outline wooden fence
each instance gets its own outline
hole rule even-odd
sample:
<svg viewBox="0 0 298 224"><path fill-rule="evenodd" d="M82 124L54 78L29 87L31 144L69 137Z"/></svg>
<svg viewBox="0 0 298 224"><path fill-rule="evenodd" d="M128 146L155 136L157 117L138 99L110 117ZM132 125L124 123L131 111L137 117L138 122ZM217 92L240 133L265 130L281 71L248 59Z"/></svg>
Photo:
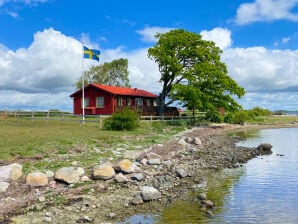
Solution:
<svg viewBox="0 0 298 224"><path fill-rule="evenodd" d="M103 120L111 116L112 115L85 115L84 117L80 115L75 115L71 113L67 112L59 111L25 111L18 110L14 111L0 111L0 120L4 120L12 118L18 120L18 119L36 121L34 120L54 121L79 122L83 123L88 122L94 122L102 124ZM179 121L192 121L197 119L201 119L205 117L205 113L201 112L196 114L196 116L141 116L139 120L151 122L157 121L162 122L168 122L173 124Z"/></svg>

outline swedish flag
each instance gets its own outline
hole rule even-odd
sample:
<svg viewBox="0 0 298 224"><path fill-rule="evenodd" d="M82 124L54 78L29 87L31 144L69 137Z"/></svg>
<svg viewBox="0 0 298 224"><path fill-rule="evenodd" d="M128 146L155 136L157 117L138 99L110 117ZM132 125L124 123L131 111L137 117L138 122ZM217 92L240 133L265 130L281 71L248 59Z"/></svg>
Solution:
<svg viewBox="0 0 298 224"><path fill-rule="evenodd" d="M95 60L99 61L99 57L101 52L98 50L88 48L84 46L83 45L84 55L83 57L86 58Z"/></svg>

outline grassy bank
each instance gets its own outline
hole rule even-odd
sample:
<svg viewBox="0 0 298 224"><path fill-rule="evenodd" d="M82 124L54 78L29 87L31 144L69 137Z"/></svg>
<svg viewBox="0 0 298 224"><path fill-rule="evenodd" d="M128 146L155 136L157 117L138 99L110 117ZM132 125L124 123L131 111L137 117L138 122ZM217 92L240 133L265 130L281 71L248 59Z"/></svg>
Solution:
<svg viewBox="0 0 298 224"><path fill-rule="evenodd" d="M19 120L10 120L0 121L0 164L6 164L15 161L22 163L25 172L38 169L42 171L48 169L54 169L59 167L71 165L72 162L77 161L80 166L87 167L102 160L115 159L125 150L134 150L141 148L149 147L150 145L159 143L169 138L183 129L185 127L171 127L156 123L143 122L139 128L133 131L108 131L100 129L98 123L85 123L84 125L74 122L48 121L34 121L17 119Z"/></svg>

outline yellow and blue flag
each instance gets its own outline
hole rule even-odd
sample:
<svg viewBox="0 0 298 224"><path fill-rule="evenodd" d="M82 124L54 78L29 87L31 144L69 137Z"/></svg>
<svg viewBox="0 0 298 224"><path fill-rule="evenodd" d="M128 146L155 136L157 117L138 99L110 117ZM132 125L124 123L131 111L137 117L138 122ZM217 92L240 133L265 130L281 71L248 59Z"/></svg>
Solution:
<svg viewBox="0 0 298 224"><path fill-rule="evenodd" d="M98 50L88 48L84 46L83 45L84 54L83 52L83 57L86 58L99 61L99 57L101 52Z"/></svg>

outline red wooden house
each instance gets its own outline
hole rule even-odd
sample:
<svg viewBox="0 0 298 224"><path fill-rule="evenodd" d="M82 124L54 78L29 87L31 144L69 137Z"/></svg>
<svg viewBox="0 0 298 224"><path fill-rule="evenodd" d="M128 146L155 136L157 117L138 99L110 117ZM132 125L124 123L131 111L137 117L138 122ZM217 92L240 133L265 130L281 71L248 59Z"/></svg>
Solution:
<svg viewBox="0 0 298 224"><path fill-rule="evenodd" d="M84 89L85 111L85 115L97 115L95 114L108 115L113 114L115 111L120 110L125 107L129 107L135 110L140 111L142 115L156 115L156 104L158 96L154 94L147 91L135 88L120 87L103 85L101 84L88 84ZM79 115L83 114L82 107L82 89L80 89L69 96L73 98L73 113Z"/></svg>

